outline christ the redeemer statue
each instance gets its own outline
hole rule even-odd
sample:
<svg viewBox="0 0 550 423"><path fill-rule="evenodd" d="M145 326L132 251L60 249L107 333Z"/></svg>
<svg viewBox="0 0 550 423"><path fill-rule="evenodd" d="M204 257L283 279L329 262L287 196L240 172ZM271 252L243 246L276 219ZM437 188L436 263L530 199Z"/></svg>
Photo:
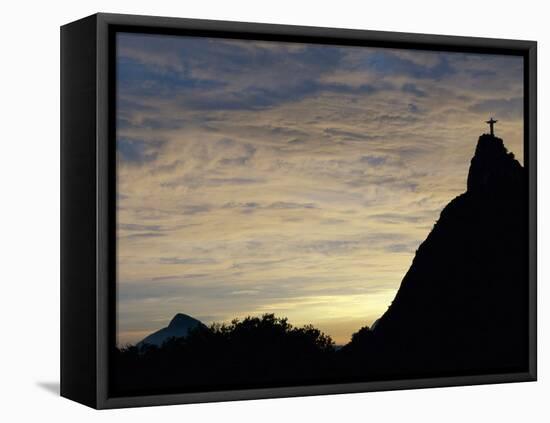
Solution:
<svg viewBox="0 0 550 423"><path fill-rule="evenodd" d="M494 120L492 116L489 121L486 121L487 125L488 123L490 127L490 132L491 136L494 136L494 124L498 122L498 120Z"/></svg>

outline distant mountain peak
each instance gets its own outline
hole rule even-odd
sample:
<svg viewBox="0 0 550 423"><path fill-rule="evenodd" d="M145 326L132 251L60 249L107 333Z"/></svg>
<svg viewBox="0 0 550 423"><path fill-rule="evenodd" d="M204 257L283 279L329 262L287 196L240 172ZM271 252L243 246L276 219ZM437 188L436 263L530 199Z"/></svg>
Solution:
<svg viewBox="0 0 550 423"><path fill-rule="evenodd" d="M168 326L161 329L151 334L138 343L137 346L142 346L147 344L151 345L162 346L162 344L171 338L179 338L187 336L189 331L198 327L204 326L204 324L198 320L190 316L183 313L177 313L171 320Z"/></svg>
<svg viewBox="0 0 550 423"><path fill-rule="evenodd" d="M183 313L177 313L172 319L169 324L168 327L180 327L184 325L188 325L189 323L196 322L200 322L192 317Z"/></svg>

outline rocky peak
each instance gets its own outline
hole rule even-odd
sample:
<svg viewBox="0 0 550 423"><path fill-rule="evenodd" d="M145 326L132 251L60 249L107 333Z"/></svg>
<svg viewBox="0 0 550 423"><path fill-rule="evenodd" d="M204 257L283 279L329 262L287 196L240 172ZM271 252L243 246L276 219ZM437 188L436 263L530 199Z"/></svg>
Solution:
<svg viewBox="0 0 550 423"><path fill-rule="evenodd" d="M521 165L514 157L514 153L509 153L504 145L503 140L490 134L482 134L478 141L474 157L472 158L467 181L467 193L497 196L512 192L516 192L523 187L523 173Z"/></svg>

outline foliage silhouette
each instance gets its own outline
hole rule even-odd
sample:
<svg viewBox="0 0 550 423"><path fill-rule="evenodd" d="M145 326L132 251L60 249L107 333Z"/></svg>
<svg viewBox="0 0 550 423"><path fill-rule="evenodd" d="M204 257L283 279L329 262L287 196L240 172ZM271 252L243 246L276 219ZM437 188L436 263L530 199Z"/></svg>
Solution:
<svg viewBox="0 0 550 423"><path fill-rule="evenodd" d="M229 324L214 324L209 327L201 326L191 330L186 337L168 339L161 347L153 345L131 346L118 350L115 359L115 381L118 388L127 393L132 392L181 390L182 381L190 390L211 389L212 382L217 381L216 385L220 388L227 384L249 387L284 385L298 378L313 383L318 380L322 366L330 361L335 352L334 344L331 338L312 326L293 327L286 318L278 318L271 314L265 314L260 317L248 317L242 320L235 319Z"/></svg>

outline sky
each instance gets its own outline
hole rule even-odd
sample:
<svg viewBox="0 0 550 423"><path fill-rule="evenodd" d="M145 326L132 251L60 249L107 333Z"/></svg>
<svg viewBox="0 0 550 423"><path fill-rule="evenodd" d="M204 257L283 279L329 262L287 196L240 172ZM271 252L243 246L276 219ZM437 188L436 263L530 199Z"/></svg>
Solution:
<svg viewBox="0 0 550 423"><path fill-rule="evenodd" d="M312 324L331 336L337 344L345 344L360 327L372 324L388 308L419 246L434 225L444 205L465 190L467 173L479 134L489 131L484 121L496 117L495 132L522 163L523 159L523 58L507 56L158 35L119 33L117 37L117 344L132 344L162 327L178 312L188 314L207 324L269 313L288 318L294 326Z"/></svg>

